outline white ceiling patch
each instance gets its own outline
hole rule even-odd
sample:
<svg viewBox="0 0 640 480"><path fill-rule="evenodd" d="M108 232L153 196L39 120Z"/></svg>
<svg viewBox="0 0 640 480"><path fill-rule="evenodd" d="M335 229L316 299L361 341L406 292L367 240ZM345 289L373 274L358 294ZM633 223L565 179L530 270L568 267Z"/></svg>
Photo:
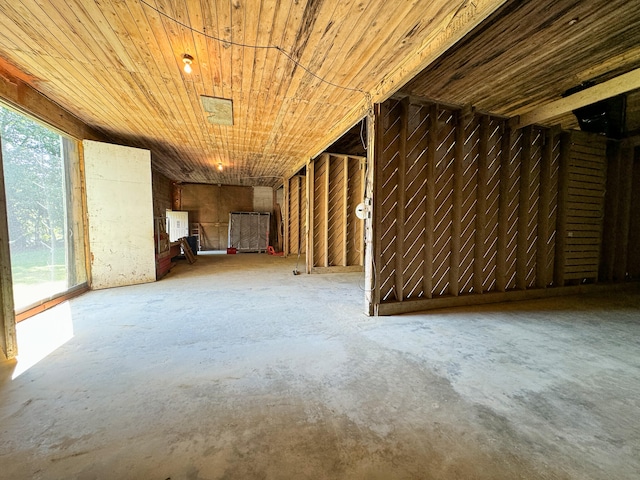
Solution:
<svg viewBox="0 0 640 480"><path fill-rule="evenodd" d="M207 118L209 123L221 125L233 125L233 104L231 99L227 99L202 95L201 94L200 98L205 111L210 114Z"/></svg>

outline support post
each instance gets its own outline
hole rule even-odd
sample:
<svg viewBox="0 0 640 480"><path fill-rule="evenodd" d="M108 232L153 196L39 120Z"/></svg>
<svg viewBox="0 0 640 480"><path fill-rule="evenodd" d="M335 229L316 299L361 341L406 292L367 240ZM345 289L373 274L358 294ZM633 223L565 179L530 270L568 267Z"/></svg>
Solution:
<svg viewBox="0 0 640 480"><path fill-rule="evenodd" d="M496 261L496 288L500 293L506 290L506 264L508 237L507 239L509 217L508 210L508 198L510 171L509 173L511 158L511 129L505 121L502 135L500 167L499 201L498 224L497 254Z"/></svg>
<svg viewBox="0 0 640 480"><path fill-rule="evenodd" d="M9 234L7 216L7 203L6 201L2 155L0 150L0 258L0 303L1 307L0 318L0 347L7 359L12 359L16 357L18 352L17 344L16 325L12 282L11 263L9 243Z"/></svg>
<svg viewBox="0 0 640 480"><path fill-rule="evenodd" d="M395 274L395 288L396 300L403 301L404 297L404 263L405 213L406 181L406 163L409 108L410 108L409 97L402 99L399 153L398 158L398 185L396 209L396 239L395 244L396 250L395 261L396 259Z"/></svg>
<svg viewBox="0 0 640 480"><path fill-rule="evenodd" d="M425 233L425 250L423 281L423 290L426 298L432 298L433 294L433 268L435 216L435 162L436 158L435 154L437 146L438 120L438 105L434 103L429 107L428 144L426 162L426 202Z"/></svg>
<svg viewBox="0 0 640 480"><path fill-rule="evenodd" d="M365 313L370 316L377 314L377 306L379 302L379 286L377 281L378 275L377 269L379 265L376 261L379 250L379 244L375 220L378 216L378 209L376 208L375 187L376 178L375 174L376 164L377 123L380 115L380 104L375 104L375 111L368 111L367 122L367 152L364 191L366 209L367 213L364 224L365 252L364 262L365 276Z"/></svg>
<svg viewBox="0 0 640 480"><path fill-rule="evenodd" d="M314 265L314 224L313 217L314 205L315 165L313 161L309 160L306 167L306 191L305 195L307 208L305 213L306 217L306 238L307 246L306 250L307 268L307 273L310 273Z"/></svg>
<svg viewBox="0 0 640 480"><path fill-rule="evenodd" d="M455 130L454 162L453 167L453 201L451 235L451 263L449 285L451 295L458 296L460 290L459 286L460 274L460 245L461 225L463 196L464 154L465 131L464 120L464 111L459 111L456 116L457 118Z"/></svg>
<svg viewBox="0 0 640 480"><path fill-rule="evenodd" d="M482 293L484 281L484 263L486 231L486 201L488 177L488 163L487 159L488 149L489 123L489 117L483 114L480 119L479 136L479 152L477 168L477 198L474 258L474 268L473 285L474 293Z"/></svg>
<svg viewBox="0 0 640 480"><path fill-rule="evenodd" d="M527 288L528 233L529 213L529 199L531 176L531 157L532 127L528 126L523 129L522 142L522 152L521 152L518 213L518 225L516 254L516 289L523 290Z"/></svg>

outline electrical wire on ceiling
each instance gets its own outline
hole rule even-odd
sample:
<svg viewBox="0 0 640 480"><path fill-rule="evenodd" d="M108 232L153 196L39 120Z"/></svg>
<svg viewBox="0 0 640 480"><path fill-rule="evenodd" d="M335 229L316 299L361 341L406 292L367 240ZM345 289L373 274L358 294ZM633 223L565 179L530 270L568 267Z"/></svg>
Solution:
<svg viewBox="0 0 640 480"><path fill-rule="evenodd" d="M194 28L177 19L172 17L144 0L139 0L140 3L172 22L194 33L222 44L245 48L260 49L269 49L276 50L286 57L298 67L322 82L333 87L349 91L360 93L364 95L368 113L371 112L373 107L372 102L372 97L370 93L360 89L337 84L332 82L317 74L294 58L292 54L289 53L281 47L276 45L255 45L223 39Z"/></svg>

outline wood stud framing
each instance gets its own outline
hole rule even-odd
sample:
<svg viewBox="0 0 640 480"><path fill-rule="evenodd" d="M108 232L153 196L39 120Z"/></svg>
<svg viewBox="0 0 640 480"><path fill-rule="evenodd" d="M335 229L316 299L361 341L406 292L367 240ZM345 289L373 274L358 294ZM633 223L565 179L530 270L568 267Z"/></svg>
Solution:
<svg viewBox="0 0 640 480"><path fill-rule="evenodd" d="M448 299L446 305L484 303L490 299L501 300L528 290L579 284L596 280L603 218L606 155L604 139L579 132L561 140L560 130L532 126L512 131L506 119L477 113L467 109L441 105L414 97L394 98L378 106L376 118L373 261L376 283L369 311L384 314L429 308L431 299Z"/></svg>
<svg viewBox="0 0 640 480"><path fill-rule="evenodd" d="M285 250L288 255L304 254L306 250L306 178L302 175L295 175L285 182L285 191L287 211L287 221L286 236L287 242Z"/></svg>
<svg viewBox="0 0 640 480"><path fill-rule="evenodd" d="M354 271L362 271L364 264L364 222L355 217L356 206L364 200L364 189L365 179L364 158L355 156L325 153L307 164L307 193L308 209L305 209L309 227L306 233L307 273L320 273ZM293 191L299 190L292 177L289 181L289 201L291 216L289 220L291 238L297 235L296 225L302 222L301 213L298 221L294 218L296 202L303 202L301 193L297 198Z"/></svg>

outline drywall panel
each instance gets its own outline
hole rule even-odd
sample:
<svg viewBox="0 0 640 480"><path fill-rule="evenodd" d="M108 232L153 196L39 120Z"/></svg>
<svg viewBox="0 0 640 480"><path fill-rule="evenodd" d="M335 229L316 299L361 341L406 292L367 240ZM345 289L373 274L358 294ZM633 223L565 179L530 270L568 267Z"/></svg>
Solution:
<svg viewBox="0 0 640 480"><path fill-rule="evenodd" d="M153 233L153 215L152 180L149 151L93 141L83 141L84 152L91 265L91 287L97 289L136 284L156 281Z"/></svg>

